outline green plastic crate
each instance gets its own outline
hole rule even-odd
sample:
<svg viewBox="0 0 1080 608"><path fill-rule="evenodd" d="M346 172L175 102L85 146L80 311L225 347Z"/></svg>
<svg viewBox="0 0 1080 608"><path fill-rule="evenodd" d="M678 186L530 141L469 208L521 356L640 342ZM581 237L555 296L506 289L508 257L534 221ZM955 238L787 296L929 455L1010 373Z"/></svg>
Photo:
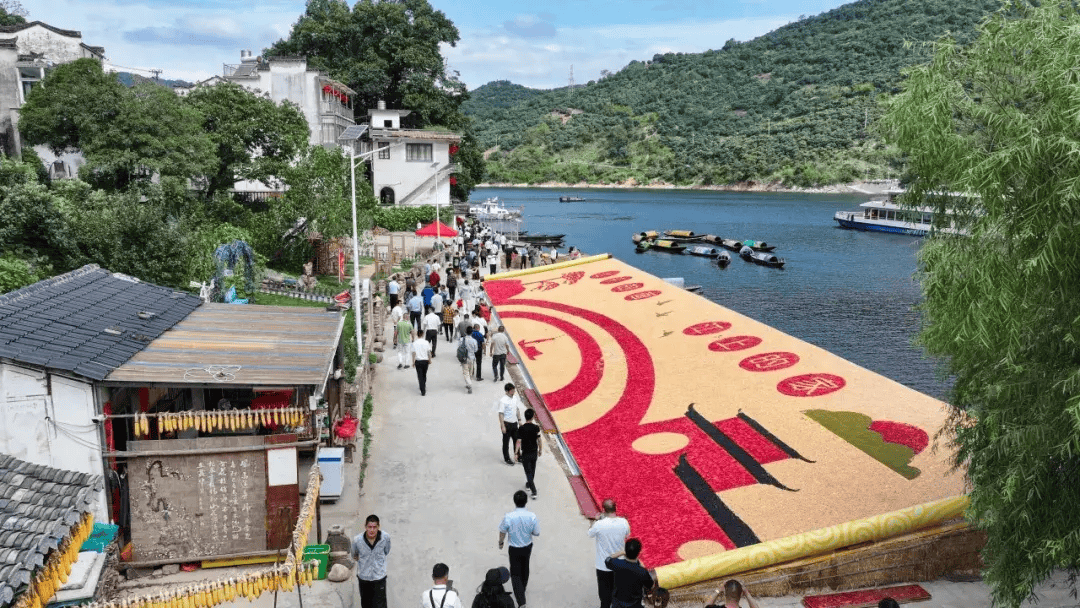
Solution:
<svg viewBox="0 0 1080 608"><path fill-rule="evenodd" d="M329 560L330 546L323 544L305 546L303 553L303 559L304 563L314 560L318 562L316 577L319 580L324 580L327 575Z"/></svg>

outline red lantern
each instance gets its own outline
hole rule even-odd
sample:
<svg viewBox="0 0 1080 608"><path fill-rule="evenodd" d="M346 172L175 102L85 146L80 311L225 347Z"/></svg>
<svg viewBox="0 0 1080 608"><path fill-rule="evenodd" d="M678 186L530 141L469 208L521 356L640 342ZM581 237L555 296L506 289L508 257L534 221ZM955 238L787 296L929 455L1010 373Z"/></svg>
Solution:
<svg viewBox="0 0 1080 608"><path fill-rule="evenodd" d="M449 154L454 155L452 154L456 154L456 153L459 149L457 145L451 144L449 147Z"/></svg>
<svg viewBox="0 0 1080 608"><path fill-rule="evenodd" d="M451 176L449 179L449 181L450 185L454 186L457 185L457 180L455 176Z"/></svg>
<svg viewBox="0 0 1080 608"><path fill-rule="evenodd" d="M329 93L333 90L331 86L329 85L324 85L321 90L325 93Z"/></svg>

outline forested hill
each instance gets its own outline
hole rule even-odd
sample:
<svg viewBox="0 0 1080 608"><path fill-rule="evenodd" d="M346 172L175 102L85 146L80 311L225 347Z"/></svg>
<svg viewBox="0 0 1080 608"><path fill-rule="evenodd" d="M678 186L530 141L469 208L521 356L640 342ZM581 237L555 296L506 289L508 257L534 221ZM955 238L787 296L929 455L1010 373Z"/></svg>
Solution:
<svg viewBox="0 0 1080 608"><path fill-rule="evenodd" d="M895 176L899 170L897 154L881 145L872 126L888 97L899 90L902 68L929 60L930 42L948 34L963 44L975 37L975 25L1001 5L1000 0L861 0L816 16L804 18L744 44L730 40L719 49L699 54L668 54L633 62L615 74L580 87L541 91L499 80L475 89L462 109L473 117L479 140L486 150L499 146L488 158L488 181L517 183L558 182L663 182L679 184L721 184L751 180L781 180L790 185L837 183L859 178Z"/></svg>

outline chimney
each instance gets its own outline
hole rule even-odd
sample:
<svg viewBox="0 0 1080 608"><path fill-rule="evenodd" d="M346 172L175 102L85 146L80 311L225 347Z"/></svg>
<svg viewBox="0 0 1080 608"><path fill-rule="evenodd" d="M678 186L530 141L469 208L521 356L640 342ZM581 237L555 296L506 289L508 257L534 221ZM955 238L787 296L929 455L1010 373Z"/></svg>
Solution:
<svg viewBox="0 0 1080 608"><path fill-rule="evenodd" d="M383 100L379 100L377 103L377 109L380 110L386 110L386 102Z"/></svg>

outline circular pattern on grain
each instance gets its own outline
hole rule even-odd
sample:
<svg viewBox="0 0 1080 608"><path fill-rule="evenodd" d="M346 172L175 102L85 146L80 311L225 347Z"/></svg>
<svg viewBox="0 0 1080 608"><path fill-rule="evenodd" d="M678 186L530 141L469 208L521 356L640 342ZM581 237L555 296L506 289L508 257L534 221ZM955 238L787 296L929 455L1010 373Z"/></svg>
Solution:
<svg viewBox="0 0 1080 608"><path fill-rule="evenodd" d="M635 451L646 454L654 455L671 453L683 449L689 442L689 438L681 433L665 432L658 432L640 437L632 442L631 446Z"/></svg>
<svg viewBox="0 0 1080 608"><path fill-rule="evenodd" d="M618 283L629 280L633 277L627 276L619 276L617 277L610 278L600 281L600 284L613 284Z"/></svg>
<svg viewBox="0 0 1080 608"><path fill-rule="evenodd" d="M650 290L630 294L624 297L625 300L630 301L642 300L660 295L662 292L658 290Z"/></svg>
<svg viewBox="0 0 1080 608"><path fill-rule="evenodd" d="M711 555L725 551L725 547L718 541L702 539L700 540L689 541L680 546L677 552L679 557L683 560L689 560L695 558Z"/></svg>
<svg viewBox="0 0 1080 608"><path fill-rule="evenodd" d="M605 271L592 274L589 278L594 279L599 279L613 276L619 274L619 270L611 270L609 271Z"/></svg>
<svg viewBox="0 0 1080 608"><path fill-rule="evenodd" d="M742 335L718 339L708 345L709 350L716 352L727 352L743 350L755 347L762 343L762 338L755 336L748 336Z"/></svg>
<svg viewBox="0 0 1080 608"><path fill-rule="evenodd" d="M612 288L610 291L618 293L636 290L644 286L644 283L625 283L627 284L618 285Z"/></svg>
<svg viewBox="0 0 1080 608"><path fill-rule="evenodd" d="M787 352L767 352L753 355L744 359L739 363L739 367L745 370L755 372L763 372L774 371L788 368L797 364L800 359L795 353Z"/></svg>
<svg viewBox="0 0 1080 608"><path fill-rule="evenodd" d="M813 397L825 395L841 389L847 384L843 377L826 373L812 373L787 378L777 383L777 390L784 395L798 397Z"/></svg>
<svg viewBox="0 0 1080 608"><path fill-rule="evenodd" d="M700 323L688 327L683 330L684 335L695 336L708 335L718 333L725 331L731 327L731 323L724 321L712 321L708 322Z"/></svg>

